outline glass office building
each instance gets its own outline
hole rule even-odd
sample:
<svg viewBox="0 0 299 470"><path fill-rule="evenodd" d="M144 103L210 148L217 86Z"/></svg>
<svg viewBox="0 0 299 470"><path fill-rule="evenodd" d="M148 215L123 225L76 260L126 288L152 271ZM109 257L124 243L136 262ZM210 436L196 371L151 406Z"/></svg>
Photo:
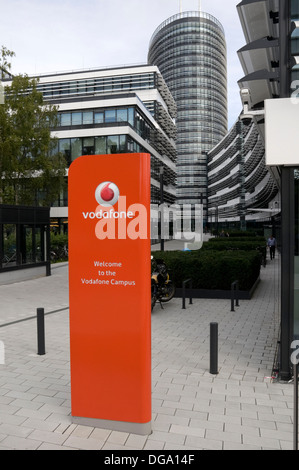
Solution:
<svg viewBox="0 0 299 470"><path fill-rule="evenodd" d="M206 208L207 194L207 152L217 144L227 133L227 83L226 42L223 28L217 19L206 13L197 11L180 13L168 19L157 28L150 41L148 59L149 64L157 65L165 80L177 104L177 166L178 170L177 199L178 204L197 204L203 202Z"/></svg>
<svg viewBox="0 0 299 470"><path fill-rule="evenodd" d="M156 66L141 65L135 66L107 68L60 73L38 76L37 90L43 94L44 101L58 107L59 120L57 128L52 130L52 137L57 138L57 147L53 152L62 152L67 162L67 168L79 156L127 153L149 153L151 157L151 203L160 204L161 176L163 172L164 192L164 201L170 205L175 202L176 168L176 128L175 124L176 104L160 72ZM68 195L66 189L51 208L51 223L58 231L67 230L68 218Z"/></svg>

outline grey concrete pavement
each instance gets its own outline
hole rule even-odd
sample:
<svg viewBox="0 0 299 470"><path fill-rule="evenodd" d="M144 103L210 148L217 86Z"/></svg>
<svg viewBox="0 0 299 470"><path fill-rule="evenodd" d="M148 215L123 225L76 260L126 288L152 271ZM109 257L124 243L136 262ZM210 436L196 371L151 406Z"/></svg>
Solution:
<svg viewBox="0 0 299 470"><path fill-rule="evenodd" d="M252 299L241 301L235 312L230 312L230 300L197 299L183 311L180 299L174 299L162 309L157 304L152 314L152 435L141 436L72 424L70 402L68 280L68 264L56 266L51 277L0 287L1 310L0 315L0 339L5 347L5 364L0 365L0 449L72 450L76 449L109 450L199 450L203 449L226 450L292 450L293 436L293 384L279 383L271 378L277 342L279 307L277 300L279 281L279 260L274 260L261 270L261 281ZM57 312L46 316L46 356L37 356L35 320L18 321L35 315L37 307L44 307L46 313ZM209 322L219 322L219 375L209 373Z"/></svg>

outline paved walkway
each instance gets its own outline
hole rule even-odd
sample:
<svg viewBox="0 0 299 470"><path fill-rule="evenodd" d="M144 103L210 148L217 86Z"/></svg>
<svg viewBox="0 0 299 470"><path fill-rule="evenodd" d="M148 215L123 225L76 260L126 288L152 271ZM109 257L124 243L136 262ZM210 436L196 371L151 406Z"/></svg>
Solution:
<svg viewBox="0 0 299 470"><path fill-rule="evenodd" d="M0 366L0 449L47 449L160 450L199 450L203 449L232 450L292 449L293 385L279 383L271 378L276 346L279 314L276 298L279 281L278 259L262 268L260 282L252 300L242 301L234 313L230 311L230 300L196 300L185 310L181 310L181 300L175 298L162 310L157 305L152 314L152 435L144 436L74 425L70 415L70 396L67 264L55 266L51 277L0 287L1 308L0 317L0 340L5 347L5 364ZM44 307L46 313L55 312L46 316L46 356L36 355L36 320L18 321L35 315L37 307ZM209 322L219 322L219 375L209 374Z"/></svg>

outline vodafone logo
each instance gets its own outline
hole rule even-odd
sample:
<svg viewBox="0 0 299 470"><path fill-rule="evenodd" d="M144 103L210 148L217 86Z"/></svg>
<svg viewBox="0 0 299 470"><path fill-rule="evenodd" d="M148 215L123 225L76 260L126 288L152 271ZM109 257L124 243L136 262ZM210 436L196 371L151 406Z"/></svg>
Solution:
<svg viewBox="0 0 299 470"><path fill-rule="evenodd" d="M124 240L128 238L134 240L139 239L148 239L147 229L148 225L147 214L148 216L147 208L142 204L138 203L134 203L127 207L127 197L124 195L120 195L120 191L117 185L110 181L105 181L98 185L94 193L98 206L92 211L82 211L82 217L86 222L91 224L90 229L95 231L95 235L97 239L102 240L108 239L113 240ZM117 202L117 209L114 207Z"/></svg>
<svg viewBox="0 0 299 470"><path fill-rule="evenodd" d="M88 223L97 222L91 225L91 230L95 229L95 235L97 239L102 240L108 239L113 240L124 240L128 238L135 240L139 238L144 240L148 238L148 234L147 230L148 226L148 214L147 209L142 203L134 203L127 207L127 197L124 195L120 195L120 191L117 185L110 181L105 181L98 185L95 191L95 198L98 204L94 211L82 211L82 217ZM117 209L114 207L117 202Z"/></svg>
<svg viewBox="0 0 299 470"><path fill-rule="evenodd" d="M106 181L106 182L101 183L97 188L95 192L95 196L96 200L101 206L106 207L110 207L116 204L119 198L120 194L119 187L118 189L117 185L111 182Z"/></svg>

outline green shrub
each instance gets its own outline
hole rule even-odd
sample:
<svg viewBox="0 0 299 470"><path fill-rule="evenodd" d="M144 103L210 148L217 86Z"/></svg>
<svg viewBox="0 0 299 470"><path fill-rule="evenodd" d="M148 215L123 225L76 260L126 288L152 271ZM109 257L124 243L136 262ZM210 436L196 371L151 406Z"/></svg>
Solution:
<svg viewBox="0 0 299 470"><path fill-rule="evenodd" d="M208 250L217 251L234 250L251 251L257 249L261 247L266 247L266 244L258 241L252 241L232 242L228 240L225 242L221 242L217 243L217 242L212 243L208 242L204 242L203 245L202 250L204 251Z"/></svg>
<svg viewBox="0 0 299 470"><path fill-rule="evenodd" d="M262 258L262 260L266 260L267 251L266 240L262 237L257 237L253 238L221 238L211 239L207 242L203 243L202 251L210 250L223 251L253 251L255 250L259 252Z"/></svg>
<svg viewBox="0 0 299 470"><path fill-rule="evenodd" d="M231 230L233 231L228 231L230 237L236 238L236 237L240 238L255 237L260 232L259 230L255 231L247 231L235 230Z"/></svg>
<svg viewBox="0 0 299 470"><path fill-rule="evenodd" d="M50 239L51 247L51 261L53 262L57 262L68 261L68 235L66 234L57 234L51 233Z"/></svg>
<svg viewBox="0 0 299 470"><path fill-rule="evenodd" d="M264 237L217 237L215 238L210 238L208 242L204 242L207 243L212 243L210 244L219 243L236 243L243 242L241 243L250 242L257 242L262 244L266 244L266 241Z"/></svg>
<svg viewBox="0 0 299 470"><path fill-rule="evenodd" d="M177 287L180 288L184 280L192 279L194 289L230 290L232 281L238 280L240 290L250 290L260 273L261 257L260 253L256 251L227 251L197 250L199 251L173 252L152 252L153 256L157 259L162 258L166 262L171 278Z"/></svg>

